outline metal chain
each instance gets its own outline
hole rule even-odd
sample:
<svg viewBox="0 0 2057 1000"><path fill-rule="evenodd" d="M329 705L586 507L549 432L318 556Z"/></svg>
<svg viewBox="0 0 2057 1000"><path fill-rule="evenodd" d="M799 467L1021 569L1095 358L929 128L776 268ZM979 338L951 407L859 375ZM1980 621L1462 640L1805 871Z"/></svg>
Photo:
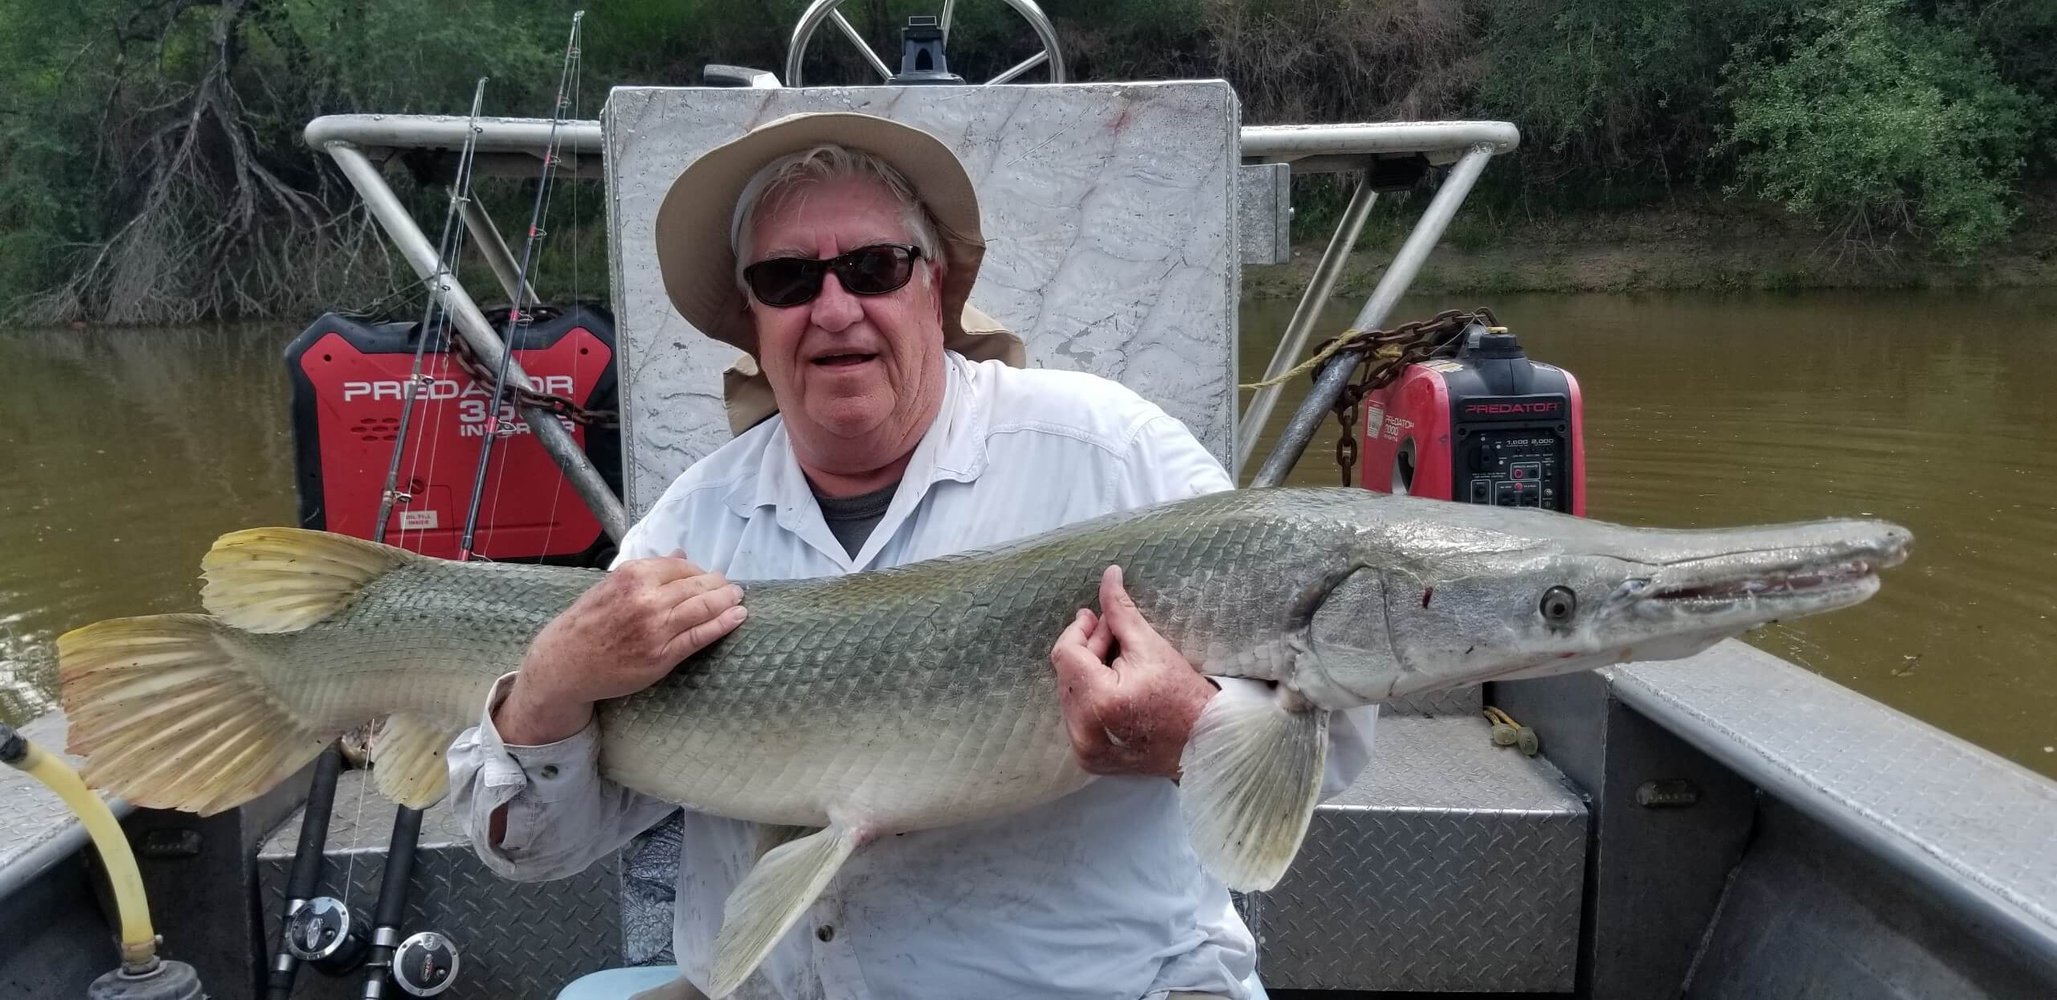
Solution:
<svg viewBox="0 0 2057 1000"><path fill-rule="evenodd" d="M1476 322L1495 330L1499 325L1491 310L1482 307L1469 310L1449 310L1383 331L1346 330L1342 335L1316 346L1317 356L1361 343L1373 344L1373 349L1362 356L1357 376L1344 386L1333 409L1341 429L1335 449L1342 486L1350 486L1358 457L1357 424L1359 406L1365 396L1389 383L1408 366L1442 353Z"/></svg>
<svg viewBox="0 0 2057 1000"><path fill-rule="evenodd" d="M535 406L583 425L613 428L620 426L618 412L613 410L590 410L565 396L540 391L524 386L513 386L514 406ZM464 337L453 331L450 340L453 354L462 368L478 384L490 390L495 385L495 374L476 355ZM533 317L525 312L513 317L519 327L526 328ZM511 343L502 349L513 350Z"/></svg>

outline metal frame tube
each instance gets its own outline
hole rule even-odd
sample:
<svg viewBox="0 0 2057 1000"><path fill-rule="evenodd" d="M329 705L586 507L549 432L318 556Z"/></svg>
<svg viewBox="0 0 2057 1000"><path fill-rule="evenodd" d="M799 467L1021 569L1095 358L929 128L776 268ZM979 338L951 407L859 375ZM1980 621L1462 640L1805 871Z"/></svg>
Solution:
<svg viewBox="0 0 2057 1000"><path fill-rule="evenodd" d="M1339 157L1391 153L1456 154L1454 166L1358 316L1355 326L1368 329L1381 324L1415 276L1489 158L1518 146L1519 130L1509 122L1460 121L1292 126L1245 126L1239 131L1243 159L1289 162L1313 158L1329 170ZM472 122L461 116L327 115L310 123L304 132L310 144L364 158L360 146L457 149ZM1271 378L1300 351L1358 236L1376 196L1361 181L1266 374ZM482 163L496 156L539 155L549 142L551 123L548 119L480 119L475 143ZM1238 429L1237 470L1248 462L1280 396L1276 387L1254 396ZM558 122L560 148L566 158L604 155L604 137L597 119ZM367 164L347 172L369 202L382 201L392 206L373 212L397 242L402 235L391 217L403 218L382 180ZM443 290L454 303L460 332L471 342L486 325L461 287ZM510 284L494 249L506 246L484 227L471 225L504 287ZM834 0L817 0L807 12L816 23L837 6ZM538 437L548 446L560 435L546 431ZM576 474L572 480L586 496L589 484ZM572 467L591 469L580 454ZM417 251L402 247L413 262ZM796 26L796 36L810 26ZM619 510L617 500L605 507Z"/></svg>
<svg viewBox="0 0 2057 1000"><path fill-rule="evenodd" d="M415 149L449 148L453 153L462 147L471 121L463 115L414 115L342 114L315 118L303 131L303 140L318 150L338 141L361 147L384 146ZM479 118L475 148L478 153L515 152L540 156L550 139L550 119L502 118ZM595 120L559 120L558 142L561 154L601 156L605 150L600 121Z"/></svg>
<svg viewBox="0 0 2057 1000"><path fill-rule="evenodd" d="M489 215L467 194L460 197L460 217L466 228L473 236L475 245L488 264L511 302L525 307L540 301L531 287L522 281L517 263ZM450 263L453 269L456 263L453 259Z"/></svg>
<svg viewBox="0 0 2057 1000"><path fill-rule="evenodd" d="M1495 154L1510 152L1519 145L1519 131L1512 123L1492 121L1433 122L1246 126L1241 129L1241 152L1245 158L1290 159L1309 155L1455 152L1484 144Z"/></svg>
<svg viewBox="0 0 2057 1000"><path fill-rule="evenodd" d="M1360 362L1370 350L1369 345L1341 349L1326 361L1318 374L1313 387L1289 420L1280 440L1252 481L1251 488L1278 486L1297 462L1315 432L1330 412Z"/></svg>
<svg viewBox="0 0 2057 1000"><path fill-rule="evenodd" d="M439 267L436 252L363 151L349 142L331 141L322 145L366 202L367 208L424 281L437 274ZM628 523L623 506L556 417L539 406L519 406L519 411L537 440L554 459L610 537L619 542ZM453 319L458 333L488 367L500 368L503 345L481 310L453 273L444 275L441 287L429 291L441 297L444 309ZM509 380L525 386L530 381L519 365L510 356L505 367Z"/></svg>
<svg viewBox="0 0 2057 1000"><path fill-rule="evenodd" d="M1519 145L1519 131L1512 123L1492 121L1241 126L1240 155L1247 159L1292 160L1309 156L1457 152L1483 143L1495 154L1510 152ZM462 115L338 114L313 119L303 132L305 141L317 148L339 140L365 147L435 148L442 145L454 151L462 145L469 119ZM550 119L488 117L479 119L476 147L480 153L511 152L539 154L549 140ZM561 154L600 156L605 151L602 126L599 120L564 120L558 123Z"/></svg>
<svg viewBox="0 0 2057 1000"><path fill-rule="evenodd" d="M1353 328L1366 331L1378 329L1417 274L1494 152L1490 146L1481 144L1468 149L1451 170L1397 253L1353 323ZM1298 460L1312 434L1311 424L1297 441L1288 432L1266 460L1252 486L1278 485ZM1310 393L1307 403L1312 403L1334 372L1333 359L1317 378L1316 393ZM1331 406L1342 384L1339 380L1322 407L1323 413ZM1296 413L1288 431L1298 428L1308 404L1303 403L1302 410ZM1361 356L1345 350L1335 357ZM1256 433L1247 435L1254 449ZM1268 408L1257 416L1269 418ZM1242 462L1239 439L1239 468ZM1338 377L1347 381L1347 372Z"/></svg>
<svg viewBox="0 0 2057 1000"><path fill-rule="evenodd" d="M1450 171L1397 253L1353 323L1356 329L1369 331L1378 328L1415 278L1494 152L1488 145L1477 145L1468 150Z"/></svg>
<svg viewBox="0 0 2057 1000"><path fill-rule="evenodd" d="M1290 369L1304 353L1308 336L1325 303L1332 294L1345 262L1352 251L1377 197L1367 174L1358 181L1351 198L1267 367L1263 379L1270 380ZM1284 386L1274 385L1257 389L1239 422L1235 466L1239 472L1251 456Z"/></svg>

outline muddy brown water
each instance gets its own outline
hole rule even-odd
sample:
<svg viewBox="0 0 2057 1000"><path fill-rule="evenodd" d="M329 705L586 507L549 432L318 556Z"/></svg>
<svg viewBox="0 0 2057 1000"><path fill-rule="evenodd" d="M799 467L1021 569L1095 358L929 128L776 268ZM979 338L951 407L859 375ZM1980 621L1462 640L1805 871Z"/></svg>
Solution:
<svg viewBox="0 0 2057 1000"><path fill-rule="evenodd" d="M1975 295L1870 292L1732 296L1421 296L1403 302L1396 319L1467 305L1489 304L1535 356L1574 371L1586 396L1589 515L1637 525L1708 526L1847 515L1889 517L1914 530L1916 552L1870 603L1843 612L1767 628L1748 641L2049 776L2057 770L2057 393L2057 289ZM52 705L51 640L63 630L104 618L194 608L199 555L217 534L253 523L292 523L291 451L280 352L293 329L262 327L0 332L0 636L0 721L22 722ZM1242 381L1258 377L1294 303L1262 300L1243 307ZM1326 426L1295 470L1296 483L1335 483L1333 425ZM1332 302L1324 330L1346 325L1360 301ZM1280 409L1296 404L1302 385L1292 386Z"/></svg>

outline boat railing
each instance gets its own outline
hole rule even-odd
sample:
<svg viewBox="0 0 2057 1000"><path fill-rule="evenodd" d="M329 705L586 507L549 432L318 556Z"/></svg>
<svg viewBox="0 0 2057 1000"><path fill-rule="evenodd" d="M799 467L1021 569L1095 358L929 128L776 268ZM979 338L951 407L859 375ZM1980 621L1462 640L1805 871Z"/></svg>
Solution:
<svg viewBox="0 0 2057 1000"><path fill-rule="evenodd" d="M1293 174L1357 173L1350 198L1267 366L1264 379L1273 380L1297 363L1354 247L1381 187L1411 186L1427 167L1448 165L1433 196L1356 316L1352 328L1369 331L1384 322L1417 275L1491 157L1516 149L1520 131L1511 123L1493 120L1245 126L1239 132L1244 165L1284 164L1286 185ZM304 129L305 142L329 155L363 199L368 211L422 281L429 282L458 332L490 365L498 362L501 342L476 301L397 197L375 161L383 153L408 151L457 155L474 121L461 115L348 114L319 117ZM490 175L530 176L554 143L563 177L602 180L603 126L598 120L483 118L476 121L474 172ZM619 539L627 514L568 432L540 412L526 415L543 444L613 538ZM1316 384L1252 483L1259 486L1283 483L1342 383L1331 377ZM518 287L518 268L487 214L467 200L461 219L509 301L529 301L532 290ZM1238 472L1249 463L1284 387L1274 384L1256 390L1237 422L1233 465ZM1281 192L1260 207L1278 217L1290 211ZM510 367L511 378L525 379L518 366Z"/></svg>

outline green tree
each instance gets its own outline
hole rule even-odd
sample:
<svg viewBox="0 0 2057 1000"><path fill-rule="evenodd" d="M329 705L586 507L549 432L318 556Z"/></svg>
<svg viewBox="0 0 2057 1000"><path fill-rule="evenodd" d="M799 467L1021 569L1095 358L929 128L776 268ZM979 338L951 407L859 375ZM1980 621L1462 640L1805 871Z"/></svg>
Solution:
<svg viewBox="0 0 2057 1000"><path fill-rule="evenodd" d="M1733 96L1734 123L1724 143L1737 152L1737 188L1829 220L1838 239L1874 248L1896 233L1920 234L1945 258L1965 262L2004 235L2017 216L2015 190L2033 135L2046 119L2044 105L2001 79L1991 60L1962 29L1921 20L1895 0L1846 0L1796 15L1781 33L1741 50L1724 91Z"/></svg>
<svg viewBox="0 0 2057 1000"><path fill-rule="evenodd" d="M1476 94L1476 112L1516 122L1524 131L1524 150L1516 166L1533 186L1572 187L1587 205L1607 198L1610 186L1635 201L1652 190L1697 182L1726 106L1719 93L1722 70L1733 46L1757 30L1765 18L1793 5L1794 0L1506 0L1490 9L1481 47L1492 63Z"/></svg>

